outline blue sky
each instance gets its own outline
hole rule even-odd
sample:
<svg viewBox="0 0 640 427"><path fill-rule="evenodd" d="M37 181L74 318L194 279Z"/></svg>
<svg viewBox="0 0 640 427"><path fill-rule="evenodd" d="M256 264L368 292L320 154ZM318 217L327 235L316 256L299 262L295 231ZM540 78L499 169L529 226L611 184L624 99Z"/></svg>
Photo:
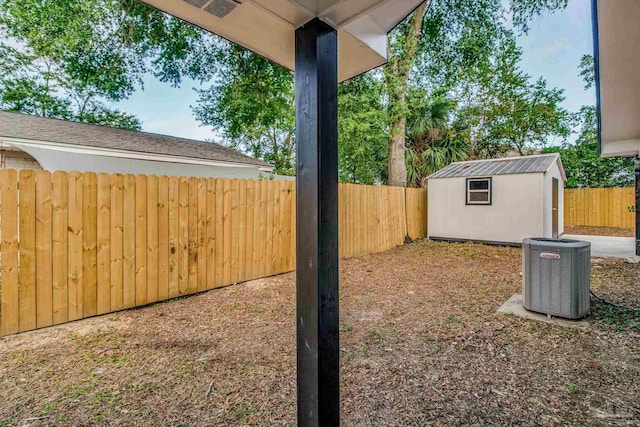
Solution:
<svg viewBox="0 0 640 427"><path fill-rule="evenodd" d="M533 22L529 34L525 36L520 36L518 41L524 52L522 64L522 69L535 78L541 76L547 79L550 86L564 89L566 98L563 106L572 111L576 111L583 105L595 105L595 92L592 88L589 92L584 90L584 82L578 75L578 65L583 54L593 54L593 49L590 0L569 0L569 5L566 10L542 17Z"/></svg>
<svg viewBox="0 0 640 427"><path fill-rule="evenodd" d="M563 11L541 17L532 22L529 34L520 36L518 41L524 51L522 69L535 79L541 76L547 79L549 86L565 89L564 107L571 111L577 111L583 105L595 104L595 92L583 90L584 83L578 76L577 67L583 54L592 53L592 42L590 0L569 0L569 6ZM197 94L193 89L197 84L192 81L185 81L180 88L173 88L168 84L161 83L152 76L148 76L145 80L144 90L139 90L129 99L119 103L119 108L136 115L142 122L145 131L197 139L217 140L218 136L209 128L200 126L193 116L191 106L196 104Z"/></svg>

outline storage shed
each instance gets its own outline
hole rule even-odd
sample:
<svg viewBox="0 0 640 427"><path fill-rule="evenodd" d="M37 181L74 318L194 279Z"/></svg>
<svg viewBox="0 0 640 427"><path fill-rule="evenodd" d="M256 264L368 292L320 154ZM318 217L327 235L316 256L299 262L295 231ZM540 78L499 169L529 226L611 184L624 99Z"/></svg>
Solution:
<svg viewBox="0 0 640 427"><path fill-rule="evenodd" d="M466 241L519 245L525 237L557 237L563 234L563 191L566 177L559 154L548 154L462 162L453 163L428 177L428 233L431 240Z"/></svg>

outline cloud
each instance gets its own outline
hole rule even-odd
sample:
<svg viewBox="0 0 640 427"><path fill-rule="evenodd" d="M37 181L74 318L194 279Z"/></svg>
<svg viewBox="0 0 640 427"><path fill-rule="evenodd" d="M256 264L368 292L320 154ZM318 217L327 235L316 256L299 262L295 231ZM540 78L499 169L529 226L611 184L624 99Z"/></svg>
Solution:
<svg viewBox="0 0 640 427"><path fill-rule="evenodd" d="M536 47L528 52L527 51L527 55L530 59L539 60L543 60L563 55L569 50L571 46L569 40L565 38L558 38L544 45Z"/></svg>

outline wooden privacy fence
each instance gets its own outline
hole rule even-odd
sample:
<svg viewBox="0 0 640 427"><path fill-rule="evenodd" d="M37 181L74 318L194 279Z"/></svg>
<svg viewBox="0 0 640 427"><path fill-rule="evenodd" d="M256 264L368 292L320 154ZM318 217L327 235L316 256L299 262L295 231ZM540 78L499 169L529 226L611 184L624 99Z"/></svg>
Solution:
<svg viewBox="0 0 640 427"><path fill-rule="evenodd" d="M0 175L0 336L39 328L191 294L243 281L291 271L295 268L295 181L257 181L157 176L58 172L2 169ZM426 219L425 190L406 191L402 188L341 184L339 189L340 255L346 257L388 250L403 243L408 230L412 238L426 236Z"/></svg>
<svg viewBox="0 0 640 427"><path fill-rule="evenodd" d="M405 209L408 214L407 229L407 234L410 239L414 240L420 237L427 237L428 215L428 193L426 188L406 188L406 198Z"/></svg>
<svg viewBox="0 0 640 427"><path fill-rule="evenodd" d="M629 228L633 228L635 224L635 213L629 208L635 205L635 189L631 187L621 188L598 188L576 189L565 189L564 196L564 217L565 225L574 226L599 226Z"/></svg>

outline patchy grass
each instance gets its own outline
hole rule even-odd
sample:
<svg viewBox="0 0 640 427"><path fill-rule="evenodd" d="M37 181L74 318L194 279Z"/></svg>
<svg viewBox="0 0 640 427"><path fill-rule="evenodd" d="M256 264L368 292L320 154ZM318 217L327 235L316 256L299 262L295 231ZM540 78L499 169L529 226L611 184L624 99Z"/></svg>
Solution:
<svg viewBox="0 0 640 427"><path fill-rule="evenodd" d="M592 305L592 312L591 316L595 325L603 330L607 330L615 332L630 331L640 333L640 309L633 309L611 305L603 301L595 300Z"/></svg>
<svg viewBox="0 0 640 427"><path fill-rule="evenodd" d="M351 426L498 425L634 425L640 420L640 335L626 315L604 312L594 301L593 330L580 331L498 314L494 310L521 287L520 250L476 245L419 242L385 253L341 261L341 373L343 424ZM0 425L244 425L295 426L295 279L292 273L139 309L0 339ZM631 307L640 306L640 265L608 260L593 265L593 291L607 299Z"/></svg>
<svg viewBox="0 0 640 427"><path fill-rule="evenodd" d="M626 331L640 333L640 265L612 259L596 259L592 265L592 286L594 293L602 299L592 298L592 311L590 319L595 326L604 331L622 332ZM614 303L609 304L601 299ZM628 286L632 283L636 286ZM636 292L630 292L633 288Z"/></svg>
<svg viewBox="0 0 640 427"><path fill-rule="evenodd" d="M584 235L601 236L628 237L634 237L635 233L634 228L605 227L584 226L564 226L564 234Z"/></svg>

